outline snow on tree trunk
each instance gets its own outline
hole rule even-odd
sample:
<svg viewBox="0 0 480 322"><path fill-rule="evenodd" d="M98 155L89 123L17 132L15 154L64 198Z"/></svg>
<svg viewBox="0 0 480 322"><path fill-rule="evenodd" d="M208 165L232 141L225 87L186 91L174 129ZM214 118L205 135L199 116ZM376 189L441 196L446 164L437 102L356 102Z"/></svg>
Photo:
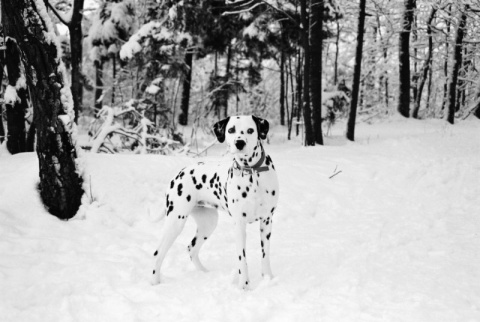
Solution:
<svg viewBox="0 0 480 322"><path fill-rule="evenodd" d="M413 18L414 4L416 0L404 0L404 6L403 23L399 38L399 93L397 109L400 114L405 117L409 117L410 109L410 86L411 82L410 75L410 35Z"/></svg>
<svg viewBox="0 0 480 322"><path fill-rule="evenodd" d="M78 211L83 193L82 186L83 181L77 169L77 153L74 138L75 131L73 103L65 69L60 57L60 47L56 41L53 25L48 15L44 2L40 0L2 0L2 4L6 34L16 40L21 51L24 61L26 77L34 110L34 120L37 131L37 153L39 161L40 195L44 204L50 213L62 219L72 218Z"/></svg>
<svg viewBox="0 0 480 322"><path fill-rule="evenodd" d="M452 124L454 124L457 84L459 71L462 63L462 59L463 47L462 47L465 30L467 15L468 5L466 5L460 14L456 35L455 48L454 46L452 67L449 78L450 81L448 87L448 110L447 121Z"/></svg>
<svg viewBox="0 0 480 322"><path fill-rule="evenodd" d="M20 60L21 54L16 43L13 39L8 38L6 42L6 51L5 60L7 69L8 83L4 96L6 108L7 124L7 148L10 153L14 154L26 151L26 139L25 116L26 109L28 108L25 78L22 72L23 67Z"/></svg>

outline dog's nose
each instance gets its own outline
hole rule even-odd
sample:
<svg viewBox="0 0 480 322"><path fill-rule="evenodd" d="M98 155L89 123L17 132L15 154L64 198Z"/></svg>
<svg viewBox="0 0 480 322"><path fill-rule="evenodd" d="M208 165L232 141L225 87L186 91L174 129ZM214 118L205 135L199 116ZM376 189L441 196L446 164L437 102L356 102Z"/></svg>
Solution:
<svg viewBox="0 0 480 322"><path fill-rule="evenodd" d="M237 140L235 143L235 145L238 150L242 150L245 147L246 143L245 141L241 140Z"/></svg>

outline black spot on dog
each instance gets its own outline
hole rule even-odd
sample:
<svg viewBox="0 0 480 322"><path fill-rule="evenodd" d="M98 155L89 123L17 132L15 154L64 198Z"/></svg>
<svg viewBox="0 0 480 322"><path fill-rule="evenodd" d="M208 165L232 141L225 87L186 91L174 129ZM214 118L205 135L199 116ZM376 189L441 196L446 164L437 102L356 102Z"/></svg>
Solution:
<svg viewBox="0 0 480 322"><path fill-rule="evenodd" d="M252 182L253 184L253 176L250 176L249 180L251 184Z"/></svg>
<svg viewBox="0 0 480 322"><path fill-rule="evenodd" d="M243 198L246 198L247 197L247 193L245 192L243 192L242 195Z"/></svg>
<svg viewBox="0 0 480 322"><path fill-rule="evenodd" d="M241 270L239 268L239 273L241 276Z"/></svg>
<svg viewBox="0 0 480 322"><path fill-rule="evenodd" d="M193 175L192 177L192 180L194 185L198 184L197 183L197 180L196 179Z"/></svg>
<svg viewBox="0 0 480 322"><path fill-rule="evenodd" d="M155 251L154 256L157 256L158 255L158 251L159 250Z"/></svg>
<svg viewBox="0 0 480 322"><path fill-rule="evenodd" d="M271 233L268 233L266 237L268 241L270 239L271 235Z"/></svg>
<svg viewBox="0 0 480 322"><path fill-rule="evenodd" d="M263 248L264 247L264 243L262 239L261 241L261 247Z"/></svg>
<svg viewBox="0 0 480 322"><path fill-rule="evenodd" d="M274 206L271 210L272 215L273 214L275 210L275 208Z"/></svg>
<svg viewBox="0 0 480 322"><path fill-rule="evenodd" d="M248 215L245 213L243 213L243 217L246 217Z"/></svg>
<svg viewBox="0 0 480 322"><path fill-rule="evenodd" d="M240 255L239 258L240 262L242 258Z"/></svg>
<svg viewBox="0 0 480 322"><path fill-rule="evenodd" d="M181 171L179 175L179 178L182 179L185 173L182 171Z"/></svg>
<svg viewBox="0 0 480 322"><path fill-rule="evenodd" d="M155 270L153 270L153 274L155 274Z"/></svg>
<svg viewBox="0 0 480 322"><path fill-rule="evenodd" d="M270 157L271 156L267 156L266 158L266 162L265 160L267 166L271 165L269 164L272 163L272 161Z"/></svg>
<svg viewBox="0 0 480 322"><path fill-rule="evenodd" d="M204 240L207 240L208 238L209 237L204 237Z"/></svg>
<svg viewBox="0 0 480 322"><path fill-rule="evenodd" d="M174 208L173 205L170 205L167 212L167 217L171 211L172 212Z"/></svg>
<svg viewBox="0 0 480 322"><path fill-rule="evenodd" d="M191 198L190 194L189 196L188 194L186 198L189 203L191 199Z"/></svg>
<svg viewBox="0 0 480 322"><path fill-rule="evenodd" d="M238 185L237 187L239 191L241 189L242 188Z"/></svg>
<svg viewBox="0 0 480 322"><path fill-rule="evenodd" d="M177 188L178 196L181 196L182 195L182 191L183 185L180 183Z"/></svg>
<svg viewBox="0 0 480 322"><path fill-rule="evenodd" d="M191 246L194 247L196 243L196 237L194 237L191 242Z"/></svg>
<svg viewBox="0 0 480 322"><path fill-rule="evenodd" d="M196 189L200 190L201 188L202 190L202 184L198 184L197 186L196 184Z"/></svg>
<svg viewBox="0 0 480 322"><path fill-rule="evenodd" d="M174 185L174 180L172 180L170 185L170 189L173 189Z"/></svg>
<svg viewBox="0 0 480 322"><path fill-rule="evenodd" d="M245 249L243 249L243 256L246 257Z"/></svg>
<svg viewBox="0 0 480 322"><path fill-rule="evenodd" d="M205 173L203 176L202 174L202 181L205 185L207 177Z"/></svg>
<svg viewBox="0 0 480 322"><path fill-rule="evenodd" d="M275 196L275 190L272 191L272 196Z"/></svg>
<svg viewBox="0 0 480 322"><path fill-rule="evenodd" d="M249 191L249 187L247 185L246 190L248 193Z"/></svg>
<svg viewBox="0 0 480 322"><path fill-rule="evenodd" d="M193 175L195 169L192 169L190 172L191 175Z"/></svg>

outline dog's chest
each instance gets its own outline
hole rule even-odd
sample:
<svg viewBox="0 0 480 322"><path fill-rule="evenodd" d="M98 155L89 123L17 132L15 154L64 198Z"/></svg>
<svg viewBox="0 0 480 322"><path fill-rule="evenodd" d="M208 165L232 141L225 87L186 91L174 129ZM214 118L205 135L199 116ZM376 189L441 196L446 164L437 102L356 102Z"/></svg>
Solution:
<svg viewBox="0 0 480 322"><path fill-rule="evenodd" d="M268 215L276 205L278 197L278 183L275 171L272 164L269 165L269 170L262 172L234 171L231 163L227 163L200 163L190 168L184 169L192 179L185 182L192 183L191 189L196 192L194 199L197 205L208 207L221 208L233 216L243 216L248 222L252 222Z"/></svg>
<svg viewBox="0 0 480 322"><path fill-rule="evenodd" d="M247 222L253 222L268 215L276 204L278 196L278 186L275 174L273 170L259 173L256 172L250 173L235 172L231 169L226 184L227 190L229 211L234 215L240 215L245 218Z"/></svg>

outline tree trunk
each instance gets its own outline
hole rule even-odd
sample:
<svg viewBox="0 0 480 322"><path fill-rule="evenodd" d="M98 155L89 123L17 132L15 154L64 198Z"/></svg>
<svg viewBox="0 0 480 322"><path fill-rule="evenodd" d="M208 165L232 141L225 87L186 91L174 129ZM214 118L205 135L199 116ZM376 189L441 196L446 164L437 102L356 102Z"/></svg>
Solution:
<svg viewBox="0 0 480 322"><path fill-rule="evenodd" d="M336 27L337 31L335 43L336 45L335 55L334 64L334 85L336 86L338 83L338 62L339 52L340 32L340 26L339 21L340 19L337 13L336 22Z"/></svg>
<svg viewBox="0 0 480 322"><path fill-rule="evenodd" d="M112 88L111 101L111 105L114 106L115 106L115 99L116 73L116 53L114 53L111 55L112 63Z"/></svg>
<svg viewBox="0 0 480 322"><path fill-rule="evenodd" d="M231 61L232 55L232 49L230 45L229 44L227 51L227 61L225 79L223 86L224 86L223 89L222 94L223 92L223 97L222 101L224 105L224 118L228 117L228 109L229 89L228 91L229 85L228 85L230 78Z"/></svg>
<svg viewBox="0 0 480 322"><path fill-rule="evenodd" d="M318 144L323 145L322 123L322 51L323 41L322 37L323 27L323 7L324 5L323 0L311 0L311 6L310 10L311 14L310 43L311 64L310 73L311 78L310 89L312 102L313 120L313 127L315 143Z"/></svg>
<svg viewBox="0 0 480 322"><path fill-rule="evenodd" d="M76 213L81 203L82 192L82 180L77 171L75 161L77 157L76 149L71 136L71 131L66 121L73 122L74 116L73 105L70 89L67 84L67 76L55 42L51 37L55 37L51 21L45 13L47 12L43 1L13 0L2 0L2 6L4 14L3 21L7 36L16 39L26 64L25 72L34 110L34 122L37 128L37 154L39 159L40 195L44 204L50 213L62 219L72 218Z"/></svg>
<svg viewBox="0 0 480 322"><path fill-rule="evenodd" d="M303 112L304 116L305 138L305 146L315 146L315 138L313 130L311 117L310 98L310 64L311 60L310 56L309 33L309 24L307 14L307 0L300 0L301 8L302 34L302 42L304 53L303 85Z"/></svg>
<svg viewBox="0 0 480 322"><path fill-rule="evenodd" d="M347 131L346 136L349 141L354 141L355 126L357 106L358 101L360 84L361 68L362 57L363 51L363 42L366 11L366 0L360 0L360 7L358 24L357 39L357 44L355 61L353 81L352 90L352 94L350 110L347 125Z"/></svg>
<svg viewBox="0 0 480 322"><path fill-rule="evenodd" d="M279 100L280 106L280 125L284 126L285 124L285 55L283 49L281 49L280 56L280 96Z"/></svg>
<svg viewBox="0 0 480 322"><path fill-rule="evenodd" d="M451 28L452 8L452 4L449 4L448 7L448 11L447 11L450 18L451 19L447 19L446 23L447 31L445 35L445 47L444 74L445 78L444 89L444 95L442 105L442 110L444 110L448 100L448 86L449 82L448 75L448 70L449 48L449 37Z"/></svg>
<svg viewBox="0 0 480 322"><path fill-rule="evenodd" d="M302 65L303 65L301 52L299 50L297 55L296 82L296 117L297 121L296 130L296 136L299 136L300 132L300 127L299 123L301 118L301 113L303 106L303 80Z"/></svg>
<svg viewBox="0 0 480 322"><path fill-rule="evenodd" d="M192 72L193 58L193 52L187 52L185 56L185 62L187 70L184 77L182 89L181 108L181 112L179 116L179 124L185 126L188 124L189 106L191 87Z"/></svg>
<svg viewBox="0 0 480 322"><path fill-rule="evenodd" d="M404 0L405 10L403 16L403 23L402 30L399 37L399 95L397 107L397 111L404 117L409 117L410 109L410 56L409 52L410 46L410 33L413 20L413 11L415 0Z"/></svg>
<svg viewBox="0 0 480 322"><path fill-rule="evenodd" d="M26 109L28 108L27 99L27 92L25 87L19 84L19 81L22 76L20 68L21 62L20 58L21 54L16 42L9 38L6 42L6 62L8 81L9 86L13 87L16 91L17 99L11 102L6 102L7 130L7 148L10 153L14 154L26 151L26 139L25 116Z"/></svg>
<svg viewBox="0 0 480 322"><path fill-rule="evenodd" d="M429 70L431 66L432 54L432 49L431 45L432 39L432 30L431 25L435 15L437 8L433 6L431 12L427 21L427 35L429 42L429 49L426 60L424 62L420 76L417 82L418 85L416 98L414 103L414 107L412 113L412 118L418 119L418 114L420 107L423 90L428 74Z"/></svg>
<svg viewBox="0 0 480 322"><path fill-rule="evenodd" d="M95 109L100 110L103 106L103 97L102 99L103 91L103 60L101 57L100 60L96 60L94 63L95 67L95 73L96 81L95 86L94 103Z"/></svg>
<svg viewBox="0 0 480 322"><path fill-rule="evenodd" d="M466 5L460 14L456 35L455 47L453 53L453 62L452 67L449 78L450 80L448 88L448 110L447 121L452 124L454 124L455 110L456 96L458 75L462 62L462 57L463 49L462 47L465 30L467 15L468 5Z"/></svg>
<svg viewBox="0 0 480 322"><path fill-rule="evenodd" d="M82 81L82 59L83 43L82 24L83 14L84 0L74 0L71 19L68 25L70 36L71 60L72 67L71 72L71 88L75 113L75 122L77 121L79 113L82 109L83 88Z"/></svg>

